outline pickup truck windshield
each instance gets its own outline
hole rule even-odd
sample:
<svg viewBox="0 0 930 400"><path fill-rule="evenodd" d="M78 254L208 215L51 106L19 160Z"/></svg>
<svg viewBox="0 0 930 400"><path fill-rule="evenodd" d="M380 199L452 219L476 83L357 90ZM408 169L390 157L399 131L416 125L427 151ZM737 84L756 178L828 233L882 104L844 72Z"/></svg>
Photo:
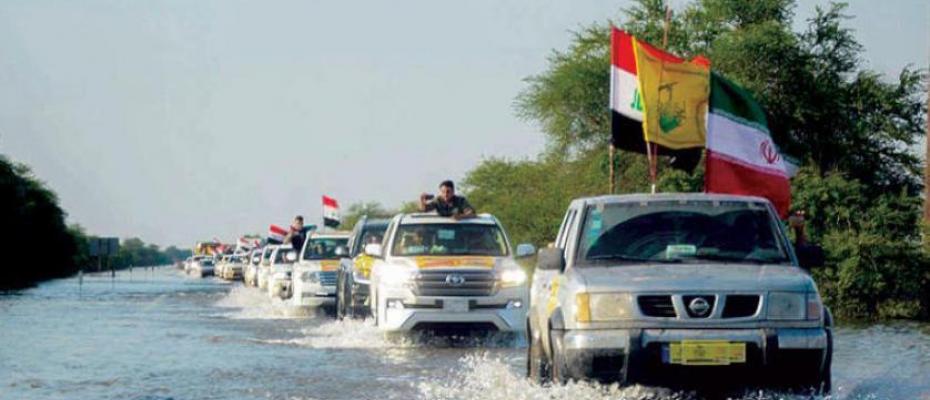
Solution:
<svg viewBox="0 0 930 400"><path fill-rule="evenodd" d="M348 238L311 238L309 242L305 245L304 249L303 260L310 260L335 259L339 258L335 253L336 248L340 246L347 246Z"/></svg>
<svg viewBox="0 0 930 400"><path fill-rule="evenodd" d="M397 256L444 255L464 255L505 256L507 252L506 242L502 232L498 226L494 225L472 224L464 223L460 224L414 224L402 225L398 228L393 240L392 255Z"/></svg>
<svg viewBox="0 0 930 400"><path fill-rule="evenodd" d="M587 210L580 238L578 257L579 264L602 265L606 262L613 264L655 262L745 263L778 264L790 262L786 247L786 242L777 225L777 221L764 204L739 201L702 201L655 201L591 205Z"/></svg>

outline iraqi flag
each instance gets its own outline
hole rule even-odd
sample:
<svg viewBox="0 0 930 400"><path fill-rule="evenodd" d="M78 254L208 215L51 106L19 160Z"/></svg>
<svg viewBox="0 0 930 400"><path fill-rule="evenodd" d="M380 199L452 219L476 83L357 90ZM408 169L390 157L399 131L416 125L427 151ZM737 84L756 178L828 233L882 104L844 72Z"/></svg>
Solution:
<svg viewBox="0 0 930 400"><path fill-rule="evenodd" d="M705 178L705 190L709 193L722 193L759 196L770 199L783 219L787 217L790 205L790 185L787 164L772 140L763 109L747 91L714 72L711 77L710 103L707 121L707 152Z"/></svg>
<svg viewBox="0 0 930 400"><path fill-rule="evenodd" d="M269 226L269 231L267 239L268 243L279 244L283 243L284 239L288 232L287 230L283 228L273 224Z"/></svg>
<svg viewBox="0 0 930 400"><path fill-rule="evenodd" d="M334 228L339 226L340 224L339 207L337 201L333 198L324 195L322 196L323 208L323 214L324 226L330 227Z"/></svg>
<svg viewBox="0 0 930 400"><path fill-rule="evenodd" d="M633 36L617 28L612 28L611 37L611 61L610 98L612 143L619 149L646 154L646 145L643 126L643 102L639 86L635 53ZM689 171L693 170L700 161L702 149L697 148L674 150L658 145L658 154L671 157L670 163L672 167ZM653 52L669 62L684 63L684 60L666 52L650 47ZM638 41L639 44L648 45Z"/></svg>
<svg viewBox="0 0 930 400"><path fill-rule="evenodd" d="M254 242L249 238L245 237L238 238L236 251L238 252L243 251L247 251L254 247L253 246Z"/></svg>

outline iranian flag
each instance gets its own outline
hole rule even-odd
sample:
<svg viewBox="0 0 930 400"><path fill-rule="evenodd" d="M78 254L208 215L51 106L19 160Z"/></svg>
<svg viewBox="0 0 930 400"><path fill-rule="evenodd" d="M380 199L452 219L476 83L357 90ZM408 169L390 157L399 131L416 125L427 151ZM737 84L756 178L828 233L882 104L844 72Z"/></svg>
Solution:
<svg viewBox="0 0 930 400"><path fill-rule="evenodd" d="M269 226L268 241L270 243L280 244L283 243L284 239L288 232L287 230L279 226L273 224Z"/></svg>
<svg viewBox="0 0 930 400"><path fill-rule="evenodd" d="M646 145L643 126L643 100L641 94L634 46L634 42L650 49L653 54L670 63L685 63L683 59L645 44L623 30L612 28L611 37L611 66L610 79L611 141L618 149L646 154ZM702 151L698 148L673 150L660 145L657 148L659 155L672 157L671 165L676 168L691 171L699 163ZM707 61L701 58L702 63Z"/></svg>
<svg viewBox="0 0 930 400"><path fill-rule="evenodd" d="M710 101L707 122L705 189L708 193L719 193L760 196L769 199L774 205L782 218L787 218L790 205L790 188L789 175L786 163L771 138L764 111L747 91L714 72L711 77Z"/></svg>
<svg viewBox="0 0 930 400"><path fill-rule="evenodd" d="M340 225L339 207L338 203L335 199L325 195L322 196L323 208L323 214L324 226L336 228Z"/></svg>

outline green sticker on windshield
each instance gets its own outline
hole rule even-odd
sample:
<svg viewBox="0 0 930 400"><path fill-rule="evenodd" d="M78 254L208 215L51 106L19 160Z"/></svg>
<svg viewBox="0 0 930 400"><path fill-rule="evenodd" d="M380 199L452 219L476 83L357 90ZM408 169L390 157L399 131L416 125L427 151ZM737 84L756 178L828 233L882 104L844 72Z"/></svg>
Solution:
<svg viewBox="0 0 930 400"><path fill-rule="evenodd" d="M590 211L589 219L588 228L586 232L586 238L589 245L593 244L600 236L603 226L602 214L601 210L594 209Z"/></svg>
<svg viewBox="0 0 930 400"><path fill-rule="evenodd" d="M697 247L695 245L683 244L675 244L673 245L667 245L666 250L666 258L671 259L676 258L682 256L691 256L695 255L697 251Z"/></svg>

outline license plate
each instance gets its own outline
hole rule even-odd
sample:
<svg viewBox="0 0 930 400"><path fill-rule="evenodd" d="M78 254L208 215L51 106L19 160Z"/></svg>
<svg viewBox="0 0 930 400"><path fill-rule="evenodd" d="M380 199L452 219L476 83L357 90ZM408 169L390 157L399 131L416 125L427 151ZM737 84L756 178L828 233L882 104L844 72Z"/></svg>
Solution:
<svg viewBox="0 0 930 400"><path fill-rule="evenodd" d="M686 341L668 343L668 355L666 361L671 364L706 366L711 365L728 365L734 363L746 363L746 344L723 341L686 340Z"/></svg>
<svg viewBox="0 0 930 400"><path fill-rule="evenodd" d="M469 303L465 300L457 299L444 300L444 309L451 312L469 312Z"/></svg>

